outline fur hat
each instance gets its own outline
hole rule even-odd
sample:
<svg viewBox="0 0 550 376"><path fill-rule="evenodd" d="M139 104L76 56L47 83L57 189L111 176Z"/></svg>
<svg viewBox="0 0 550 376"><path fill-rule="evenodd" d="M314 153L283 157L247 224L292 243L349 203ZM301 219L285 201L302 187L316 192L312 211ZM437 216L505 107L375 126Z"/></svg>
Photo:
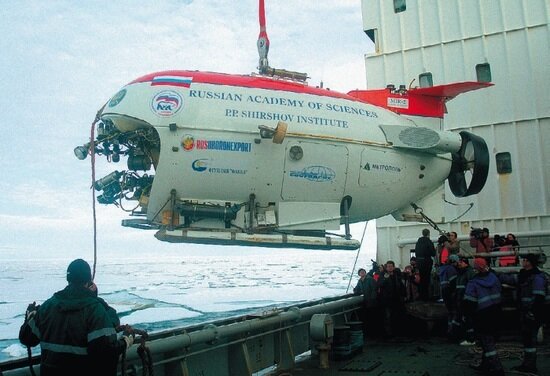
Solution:
<svg viewBox="0 0 550 376"><path fill-rule="evenodd" d="M68 282L71 283L83 284L86 283L91 282L92 278L90 265L83 259L76 259L70 263L67 269L66 277Z"/></svg>
<svg viewBox="0 0 550 376"><path fill-rule="evenodd" d="M487 270L488 266L486 260L483 258L475 258L474 261L474 269L479 271L482 272Z"/></svg>
<svg viewBox="0 0 550 376"><path fill-rule="evenodd" d="M528 254L520 256L522 258L520 259L524 259L528 260L533 267L537 266L539 261L539 255L530 253L531 254Z"/></svg>

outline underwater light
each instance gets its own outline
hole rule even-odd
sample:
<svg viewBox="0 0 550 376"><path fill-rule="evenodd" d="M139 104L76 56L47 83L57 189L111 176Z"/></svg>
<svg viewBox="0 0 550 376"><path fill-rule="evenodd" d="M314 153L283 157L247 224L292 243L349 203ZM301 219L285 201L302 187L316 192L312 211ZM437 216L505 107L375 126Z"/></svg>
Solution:
<svg viewBox="0 0 550 376"><path fill-rule="evenodd" d="M74 152L75 156L80 160L85 160L88 154L88 147L82 146L77 146L76 148L75 146Z"/></svg>

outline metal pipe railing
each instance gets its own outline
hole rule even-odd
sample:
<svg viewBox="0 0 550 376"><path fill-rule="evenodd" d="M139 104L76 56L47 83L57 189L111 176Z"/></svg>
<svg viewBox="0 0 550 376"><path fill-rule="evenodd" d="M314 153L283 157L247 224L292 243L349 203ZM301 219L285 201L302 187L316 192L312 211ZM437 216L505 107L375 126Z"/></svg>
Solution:
<svg viewBox="0 0 550 376"><path fill-rule="evenodd" d="M539 237L550 236L550 230L539 230L537 231L531 231L519 232L515 233L516 237L520 238ZM417 243L418 238L406 238L398 240L396 243L400 247L407 245L413 245ZM459 235L457 240L464 241L469 240L469 236L465 235ZM437 239L434 239L433 242L437 242Z"/></svg>
<svg viewBox="0 0 550 376"><path fill-rule="evenodd" d="M218 341L222 339L245 335L275 326L283 327L285 323L292 322L299 322L308 321L316 313L328 313L342 309L351 306L359 306L363 299L360 295L326 303L322 303L314 306L301 308L296 307L292 307L286 311L264 318L256 318L247 320L240 322L218 327L212 324L206 325L204 329L195 331L190 333L185 333L148 342L148 346L153 354L175 351L184 348L190 348L195 345ZM137 346L133 346L127 353L127 361L139 360L137 353Z"/></svg>
<svg viewBox="0 0 550 376"><path fill-rule="evenodd" d="M363 300L362 296L343 295L345 296L309 302L289 307L284 311L273 314L269 313L264 317L247 318L243 316L239 318L221 320L209 323L200 329L196 329L196 326L190 327L191 332L185 332L185 328L178 328L151 335L147 345L153 355L154 366L160 366L167 363L179 361L183 358L211 351L215 351L221 347L228 347L240 342L279 331L284 331L302 325L307 325L313 315L317 313L327 313L335 315L346 314L359 308ZM0 363L0 376L25 376L29 374L28 363L27 359L20 359L13 361ZM131 346L126 355L127 364L140 364L141 360L137 352L138 346ZM39 357L35 356L33 360L34 365L39 362ZM34 369L38 372L38 366ZM215 325L221 323L220 327Z"/></svg>

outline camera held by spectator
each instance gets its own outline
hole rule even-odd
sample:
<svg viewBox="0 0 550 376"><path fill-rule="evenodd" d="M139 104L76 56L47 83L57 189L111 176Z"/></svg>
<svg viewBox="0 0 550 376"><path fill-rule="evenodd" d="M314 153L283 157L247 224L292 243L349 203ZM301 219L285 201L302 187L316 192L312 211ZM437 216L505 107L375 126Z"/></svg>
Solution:
<svg viewBox="0 0 550 376"><path fill-rule="evenodd" d="M474 237L476 239L481 239L483 238L483 234L484 230L481 228L475 228L471 227L470 236L470 237Z"/></svg>

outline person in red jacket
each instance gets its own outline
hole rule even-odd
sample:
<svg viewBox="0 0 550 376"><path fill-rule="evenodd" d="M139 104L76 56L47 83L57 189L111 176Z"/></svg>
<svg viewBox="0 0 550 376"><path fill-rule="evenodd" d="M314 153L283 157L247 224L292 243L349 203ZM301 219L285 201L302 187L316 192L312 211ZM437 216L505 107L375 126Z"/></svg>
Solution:
<svg viewBox="0 0 550 376"><path fill-rule="evenodd" d="M470 246L476 249L476 253L484 253L491 252L494 246L494 241L490 236L488 228L483 228L482 230L478 229L472 229L470 236Z"/></svg>
<svg viewBox="0 0 550 376"><path fill-rule="evenodd" d="M511 233L508 233L504 242L504 244L500 247L500 251L504 251L508 252L513 251L517 253L519 249L519 244L515 236ZM499 258L499 266L513 266L517 265L517 255L510 255L508 256L503 256Z"/></svg>

